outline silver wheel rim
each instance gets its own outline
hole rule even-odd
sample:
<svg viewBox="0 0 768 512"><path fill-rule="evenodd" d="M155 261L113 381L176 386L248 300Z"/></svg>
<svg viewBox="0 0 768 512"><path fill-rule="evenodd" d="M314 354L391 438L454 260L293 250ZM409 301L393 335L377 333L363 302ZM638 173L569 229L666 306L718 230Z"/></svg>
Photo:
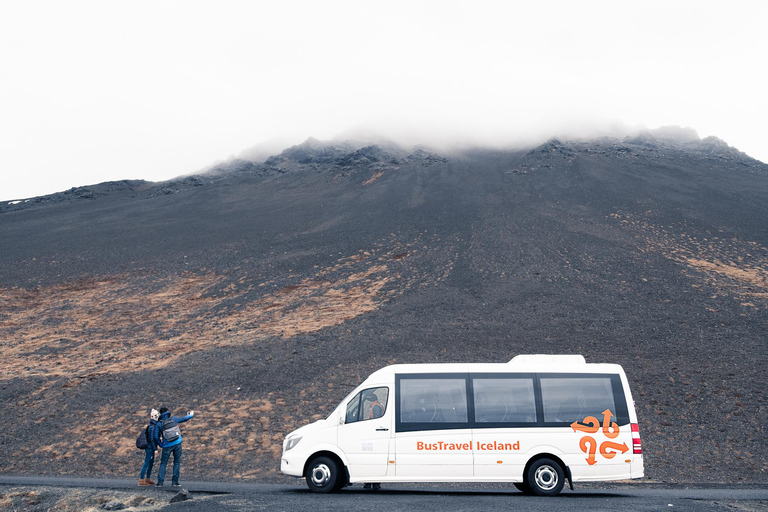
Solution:
<svg viewBox="0 0 768 512"><path fill-rule="evenodd" d="M549 491L555 488L558 482L558 475L554 468L547 465L545 465L538 468L535 473L535 481L538 487L545 491Z"/></svg>
<svg viewBox="0 0 768 512"><path fill-rule="evenodd" d="M328 466L324 464L319 464L312 468L311 475L311 480L313 484L319 487L323 486L329 482L331 478L331 472Z"/></svg>

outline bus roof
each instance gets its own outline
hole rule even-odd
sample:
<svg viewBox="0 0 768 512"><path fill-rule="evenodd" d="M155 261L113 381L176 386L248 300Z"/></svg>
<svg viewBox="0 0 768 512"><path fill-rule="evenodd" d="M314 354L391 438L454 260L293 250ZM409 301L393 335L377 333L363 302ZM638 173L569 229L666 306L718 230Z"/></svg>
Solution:
<svg viewBox="0 0 768 512"><path fill-rule="evenodd" d="M506 363L433 363L411 364L397 364L384 367L371 374L366 380L396 374L423 373L507 373L511 372L530 373L608 373L615 374L623 372L620 365L604 363L587 363L583 355L561 355L527 354L517 356Z"/></svg>

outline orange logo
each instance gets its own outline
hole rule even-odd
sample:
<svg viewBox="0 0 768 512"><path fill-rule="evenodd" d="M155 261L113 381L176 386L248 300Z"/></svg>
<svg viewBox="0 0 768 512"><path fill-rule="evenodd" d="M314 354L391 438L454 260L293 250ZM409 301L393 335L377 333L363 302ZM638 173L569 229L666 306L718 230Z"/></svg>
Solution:
<svg viewBox="0 0 768 512"><path fill-rule="evenodd" d="M589 434L596 434L601 429L604 436L609 439L615 439L620 434L620 428L616 422L610 421L613 416L609 408L602 412L603 416L602 426L597 418L593 416L588 416L581 422L577 421L570 425L575 432L579 431ZM579 445L582 451L589 456L585 459L589 465L593 465L597 463L596 456L598 449L598 444L594 437L587 435L580 439ZM600 455L607 459L613 459L617 453L626 453L629 449L625 443L620 444L610 441L605 441L599 445Z"/></svg>

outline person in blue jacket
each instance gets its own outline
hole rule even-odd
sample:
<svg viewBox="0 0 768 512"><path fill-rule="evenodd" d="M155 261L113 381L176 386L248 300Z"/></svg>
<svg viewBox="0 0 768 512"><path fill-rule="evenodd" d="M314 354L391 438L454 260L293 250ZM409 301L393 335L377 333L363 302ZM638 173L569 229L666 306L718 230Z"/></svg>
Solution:
<svg viewBox="0 0 768 512"><path fill-rule="evenodd" d="M186 416L178 417L172 416L166 407L162 407L159 411L160 415L157 425L155 436L155 440L158 446L162 448L161 462L158 475L157 487L163 487L167 464L172 453L174 457L172 480L172 486L180 486L179 479L182 454L182 437L180 431L171 434L176 438L169 437L169 429L173 428L171 421L176 424L182 423L191 419L194 415L194 411L189 411Z"/></svg>
<svg viewBox="0 0 768 512"><path fill-rule="evenodd" d="M150 413L150 419L147 427L148 433L148 445L145 449L145 458L140 473L139 486L147 486L155 484L150 478L154 463L155 455L158 446L156 440L157 432L157 421L159 420L160 414L156 409L152 409Z"/></svg>

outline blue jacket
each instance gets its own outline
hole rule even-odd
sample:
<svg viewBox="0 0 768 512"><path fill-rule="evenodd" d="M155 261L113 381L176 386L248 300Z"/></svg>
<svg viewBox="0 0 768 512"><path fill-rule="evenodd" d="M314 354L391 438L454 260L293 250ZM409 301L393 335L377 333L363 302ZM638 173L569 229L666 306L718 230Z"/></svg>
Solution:
<svg viewBox="0 0 768 512"><path fill-rule="evenodd" d="M162 448L169 448L182 443L182 436L179 435L178 439L168 443L164 443L161 439L162 431L162 421L168 418L170 418L178 424L185 422L192 418L195 415L189 415L181 417L172 417L168 411L161 414L160 419L157 423L155 434L155 441L158 446Z"/></svg>
<svg viewBox="0 0 768 512"><path fill-rule="evenodd" d="M151 449L153 451L157 449L158 443L157 437L158 423L155 419L150 419L147 427L148 431L148 439L149 445L148 443L147 449Z"/></svg>

